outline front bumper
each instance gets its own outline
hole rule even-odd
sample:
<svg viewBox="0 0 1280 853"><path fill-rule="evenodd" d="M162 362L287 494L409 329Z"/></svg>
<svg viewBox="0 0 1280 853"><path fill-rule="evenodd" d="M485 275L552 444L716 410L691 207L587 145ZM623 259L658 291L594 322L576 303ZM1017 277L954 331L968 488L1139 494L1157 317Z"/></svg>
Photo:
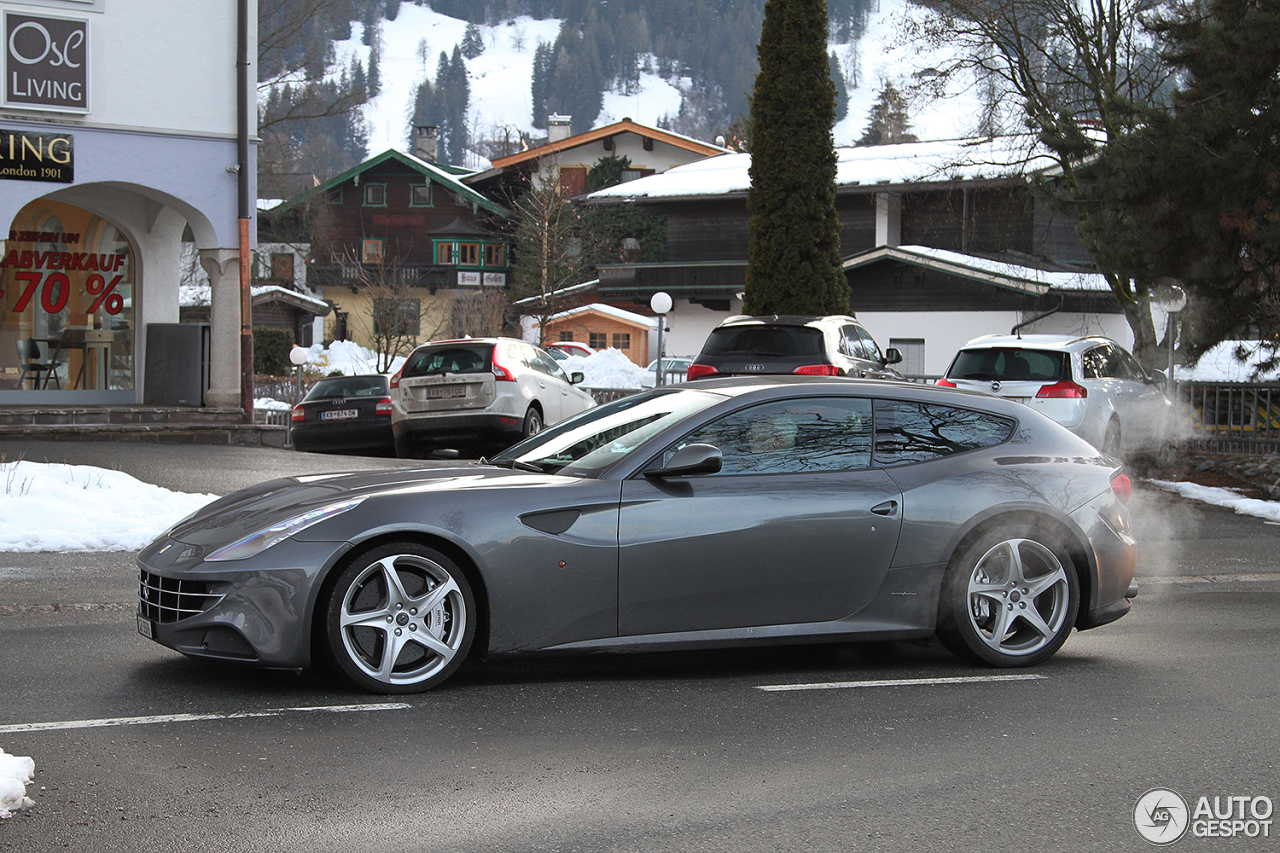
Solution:
<svg viewBox="0 0 1280 853"><path fill-rule="evenodd" d="M294 541L269 549L254 559L229 563L204 563L200 549L162 538L139 553L139 584L138 633L188 656L243 663L267 668L302 669L311 665L311 625L320 579L341 553L334 544ZM274 561L269 565L264 562L265 555Z"/></svg>

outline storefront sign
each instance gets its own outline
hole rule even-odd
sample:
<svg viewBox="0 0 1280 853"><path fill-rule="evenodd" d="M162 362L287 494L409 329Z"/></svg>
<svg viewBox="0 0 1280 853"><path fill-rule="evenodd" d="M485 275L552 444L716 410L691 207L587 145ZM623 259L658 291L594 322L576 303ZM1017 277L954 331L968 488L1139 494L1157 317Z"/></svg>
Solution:
<svg viewBox="0 0 1280 853"><path fill-rule="evenodd" d="M505 273L497 272L485 272L483 275L483 282L486 287L502 287L506 285L506 277Z"/></svg>
<svg viewBox="0 0 1280 853"><path fill-rule="evenodd" d="M481 274L478 272L467 272L459 271L457 274L457 282L458 286L479 286L481 283Z"/></svg>
<svg viewBox="0 0 1280 853"><path fill-rule="evenodd" d="M73 137L69 134L54 134L0 129L0 179L70 183L74 181Z"/></svg>
<svg viewBox="0 0 1280 853"><path fill-rule="evenodd" d="M89 113L88 60L88 20L37 15L5 10L4 15L4 72L3 105L7 107L82 113Z"/></svg>

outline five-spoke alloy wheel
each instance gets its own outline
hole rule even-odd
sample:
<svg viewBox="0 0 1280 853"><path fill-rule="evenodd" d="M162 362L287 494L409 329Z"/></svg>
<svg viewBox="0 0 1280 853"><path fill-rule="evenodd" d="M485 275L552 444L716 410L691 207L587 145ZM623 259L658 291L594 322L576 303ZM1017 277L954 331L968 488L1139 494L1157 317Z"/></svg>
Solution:
<svg viewBox="0 0 1280 853"><path fill-rule="evenodd" d="M1079 581L1072 560L1052 538L1039 531L1005 529L986 533L967 546L952 562L944 579L939 609L938 636L949 649L963 657L996 666L1022 666L1038 663L1053 655L1065 641L1075 622L1079 605Z"/></svg>
<svg viewBox="0 0 1280 853"><path fill-rule="evenodd" d="M443 554L415 543L401 542L380 546L361 555L343 570L331 592L326 611L326 626L330 653L340 669L361 687L381 693L410 693L430 689L448 678L465 659L474 635L476 607L470 585L461 570Z"/></svg>

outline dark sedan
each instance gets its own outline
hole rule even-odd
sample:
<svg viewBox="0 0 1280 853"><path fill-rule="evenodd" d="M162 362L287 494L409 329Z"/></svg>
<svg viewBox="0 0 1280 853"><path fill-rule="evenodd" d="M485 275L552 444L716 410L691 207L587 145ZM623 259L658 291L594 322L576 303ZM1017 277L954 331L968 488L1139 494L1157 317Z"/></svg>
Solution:
<svg viewBox="0 0 1280 853"><path fill-rule="evenodd" d="M319 380L292 410L290 432L293 447L301 451L360 453L367 455L395 455L391 421L392 409L388 376L376 374L365 375L330 377Z"/></svg>
<svg viewBox="0 0 1280 853"><path fill-rule="evenodd" d="M985 395L901 383L778 376L704 381L656 389L591 409L472 466L277 479L222 498L177 525L140 552L139 632L186 655L296 670L329 658L357 685L389 694L425 690L445 680L466 658L547 651L649 650L776 643L939 637L957 655L992 666L1029 666L1051 657L1072 632L1108 623L1127 613L1136 554L1128 517L1129 482L1118 467L1085 442L1027 407Z"/></svg>

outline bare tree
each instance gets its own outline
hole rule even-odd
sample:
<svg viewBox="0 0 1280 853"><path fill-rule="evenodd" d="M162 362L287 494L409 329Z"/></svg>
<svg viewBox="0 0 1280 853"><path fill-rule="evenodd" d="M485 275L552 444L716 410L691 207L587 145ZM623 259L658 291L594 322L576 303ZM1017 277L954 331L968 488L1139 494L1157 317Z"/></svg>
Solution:
<svg viewBox="0 0 1280 853"><path fill-rule="evenodd" d="M545 329L546 321L559 310L562 303L557 294L565 288L581 283L589 267L583 248L584 240L580 218L558 181L535 181L532 186L514 202L515 242L513 272L515 283L512 294L515 299L534 298L526 312L538 319L540 329Z"/></svg>
<svg viewBox="0 0 1280 853"><path fill-rule="evenodd" d="M1057 161L1057 174L1041 188L1076 219L1085 245L1096 259L1103 254L1089 237L1099 213L1098 185L1091 183L1087 166L1092 154L1132 128L1138 119L1137 105L1158 103L1166 99L1172 83L1170 70L1157 57L1155 41L1143 22L1167 0L1089 0L1080 3L1057 0L933 0L931 14L906 25L906 38L932 49L949 46L952 59L919 85L939 89L962 80L974 81L987 92L990 101L1009 96L1021 106L1020 125L1029 128ZM1152 283L1098 264L1126 316L1134 335L1136 354L1150 362L1158 352L1150 308ZM982 117L985 130L994 129L996 114L988 109Z"/></svg>

